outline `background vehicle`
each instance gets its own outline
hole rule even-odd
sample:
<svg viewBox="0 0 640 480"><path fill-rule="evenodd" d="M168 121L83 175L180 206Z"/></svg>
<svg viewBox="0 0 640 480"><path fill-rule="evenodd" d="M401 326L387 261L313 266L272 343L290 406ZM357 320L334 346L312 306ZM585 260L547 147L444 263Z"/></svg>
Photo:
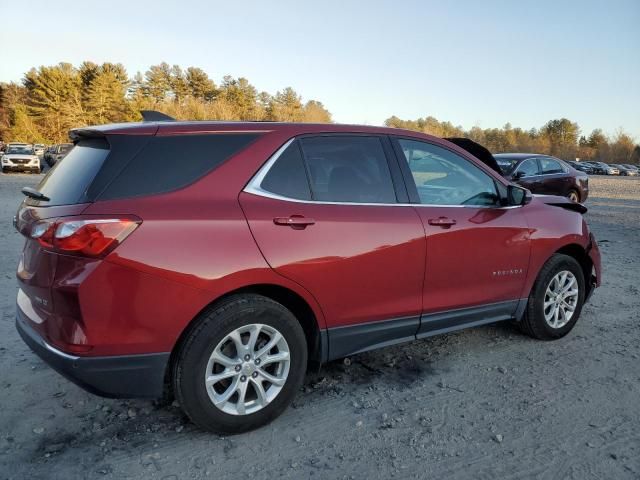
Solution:
<svg viewBox="0 0 640 480"><path fill-rule="evenodd" d="M611 164L611 166L618 169L619 170L619 174L623 176L634 176L638 175L638 171L636 169L630 168L624 165L618 164Z"/></svg>
<svg viewBox="0 0 640 480"><path fill-rule="evenodd" d="M604 174L609 175L619 175L620 173L619 169L616 167L612 165L602 162L590 162L593 164L598 166Z"/></svg>
<svg viewBox="0 0 640 480"><path fill-rule="evenodd" d="M41 159L44 155L45 151L46 148L44 144L34 144L34 153L40 157Z"/></svg>
<svg viewBox="0 0 640 480"><path fill-rule="evenodd" d="M272 421L285 409L301 386L307 366L383 346L500 320L517 320L527 335L548 340L566 336L578 319L582 305L600 281L600 252L581 215L586 209L561 197L534 197L452 143L416 132L365 126L235 122L162 122L88 127L71 132L77 146L35 189L23 188L26 198L17 213L15 226L27 240L18 269L17 328L27 344L57 370L94 393L112 396L160 396L168 379L182 408L194 422L206 429L237 433Z"/></svg>
<svg viewBox="0 0 640 480"><path fill-rule="evenodd" d="M506 178L523 186L534 193L541 194L561 195L575 202L585 202L588 196L588 176L584 172L580 172L561 160L549 156L525 153L504 153L494 155L503 171Z"/></svg>
<svg viewBox="0 0 640 480"><path fill-rule="evenodd" d="M3 174L4 173L15 171L16 172L21 172L40 173L41 167L39 158L35 153L32 145L13 143L7 145L6 150L0 160Z"/></svg>
<svg viewBox="0 0 640 480"><path fill-rule="evenodd" d="M593 174L602 175L606 175L606 170L601 166L594 162L589 162L583 161L582 164L591 167L593 171Z"/></svg>
<svg viewBox="0 0 640 480"><path fill-rule="evenodd" d="M595 169L591 166L582 162L570 161L566 161L570 166L577 170L588 174L592 174L595 173Z"/></svg>
<svg viewBox="0 0 640 480"><path fill-rule="evenodd" d="M52 167L58 162L64 158L71 150L73 148L73 144L66 143L62 144L52 145L45 153L44 158L48 165Z"/></svg>
<svg viewBox="0 0 640 480"><path fill-rule="evenodd" d="M624 164L622 165L630 169L634 170L638 172L640 172L640 167L638 165L628 164Z"/></svg>

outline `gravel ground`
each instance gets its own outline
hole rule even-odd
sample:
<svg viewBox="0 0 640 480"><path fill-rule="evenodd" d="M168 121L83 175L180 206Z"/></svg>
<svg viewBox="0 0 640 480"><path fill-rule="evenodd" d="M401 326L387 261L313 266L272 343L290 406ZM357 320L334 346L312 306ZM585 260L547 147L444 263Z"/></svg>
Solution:
<svg viewBox="0 0 640 480"><path fill-rule="evenodd" d="M364 354L326 365L318 375L310 376L294 404L282 417L261 430L229 438L200 432L184 418L177 406L164 406L145 401L106 400L86 393L47 368L21 341L14 329L15 267L22 240L10 225L23 185L36 183L37 176L0 175L0 372L0 479L142 478L175 479L250 477L254 479L281 478L553 478L640 478L640 249L640 179L593 177L587 219L600 242L605 270L604 286L596 292L571 335L553 343L530 340L506 324L486 326Z"/></svg>

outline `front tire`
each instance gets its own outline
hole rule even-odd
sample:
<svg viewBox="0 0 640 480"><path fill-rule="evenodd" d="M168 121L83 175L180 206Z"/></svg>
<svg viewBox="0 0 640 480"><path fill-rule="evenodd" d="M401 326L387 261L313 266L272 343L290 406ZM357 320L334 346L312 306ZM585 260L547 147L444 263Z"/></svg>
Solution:
<svg viewBox="0 0 640 480"><path fill-rule="evenodd" d="M303 382L307 365L307 347L304 332L296 317L284 306L268 298L253 294L233 296L205 311L188 334L178 350L173 372L173 382L177 400L189 418L197 425L205 430L227 434L240 433L266 425L282 413L290 404Z"/></svg>
<svg viewBox="0 0 640 480"><path fill-rule="evenodd" d="M573 189L568 192L567 197L569 200L575 203L579 203L580 201L580 197L579 193L575 190L574 191Z"/></svg>
<svg viewBox="0 0 640 480"><path fill-rule="evenodd" d="M585 297L585 283L583 271L579 263L572 257L562 254L554 254L543 266L535 282L529 297L524 317L519 324L522 331L531 337L542 340L552 340L560 338L569 333L578 320Z"/></svg>

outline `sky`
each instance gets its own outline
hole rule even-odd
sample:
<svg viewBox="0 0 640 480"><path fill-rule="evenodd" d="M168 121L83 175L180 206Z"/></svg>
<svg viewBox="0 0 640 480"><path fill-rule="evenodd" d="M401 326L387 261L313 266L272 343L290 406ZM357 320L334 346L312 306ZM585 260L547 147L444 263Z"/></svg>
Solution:
<svg viewBox="0 0 640 480"><path fill-rule="evenodd" d="M611 135L620 127L640 141L640 0L430 1L327 0L317 1L142 1L0 0L0 81L19 81L31 67L64 61L78 65L83 61L123 63L131 75L161 62L201 67L219 84L223 76L246 77L259 91L274 92L291 85L304 99L322 100L337 122L379 125L392 114L404 119L432 116L465 127L501 127L509 121L514 127L538 128L551 119L565 117L579 124L584 135L599 127Z"/></svg>

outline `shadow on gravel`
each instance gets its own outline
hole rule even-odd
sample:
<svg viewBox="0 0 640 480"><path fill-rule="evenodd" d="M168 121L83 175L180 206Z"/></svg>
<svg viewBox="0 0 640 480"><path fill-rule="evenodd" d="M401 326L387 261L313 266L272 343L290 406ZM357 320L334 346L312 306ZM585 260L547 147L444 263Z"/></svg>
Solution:
<svg viewBox="0 0 640 480"><path fill-rule="evenodd" d="M355 355L346 359L336 360L323 365L319 372L307 376L303 390L296 403L301 405L316 393L324 394L331 389L340 390L349 385L356 385L356 390L377 385L399 389L412 388L417 383L433 383L435 387L444 388L438 384L438 379L449 371L449 359L459 360L459 355L475 356L498 344L522 341L526 342L531 341L520 333L516 326L509 322L499 323L432 337ZM461 391L454 387L446 386L451 389Z"/></svg>

